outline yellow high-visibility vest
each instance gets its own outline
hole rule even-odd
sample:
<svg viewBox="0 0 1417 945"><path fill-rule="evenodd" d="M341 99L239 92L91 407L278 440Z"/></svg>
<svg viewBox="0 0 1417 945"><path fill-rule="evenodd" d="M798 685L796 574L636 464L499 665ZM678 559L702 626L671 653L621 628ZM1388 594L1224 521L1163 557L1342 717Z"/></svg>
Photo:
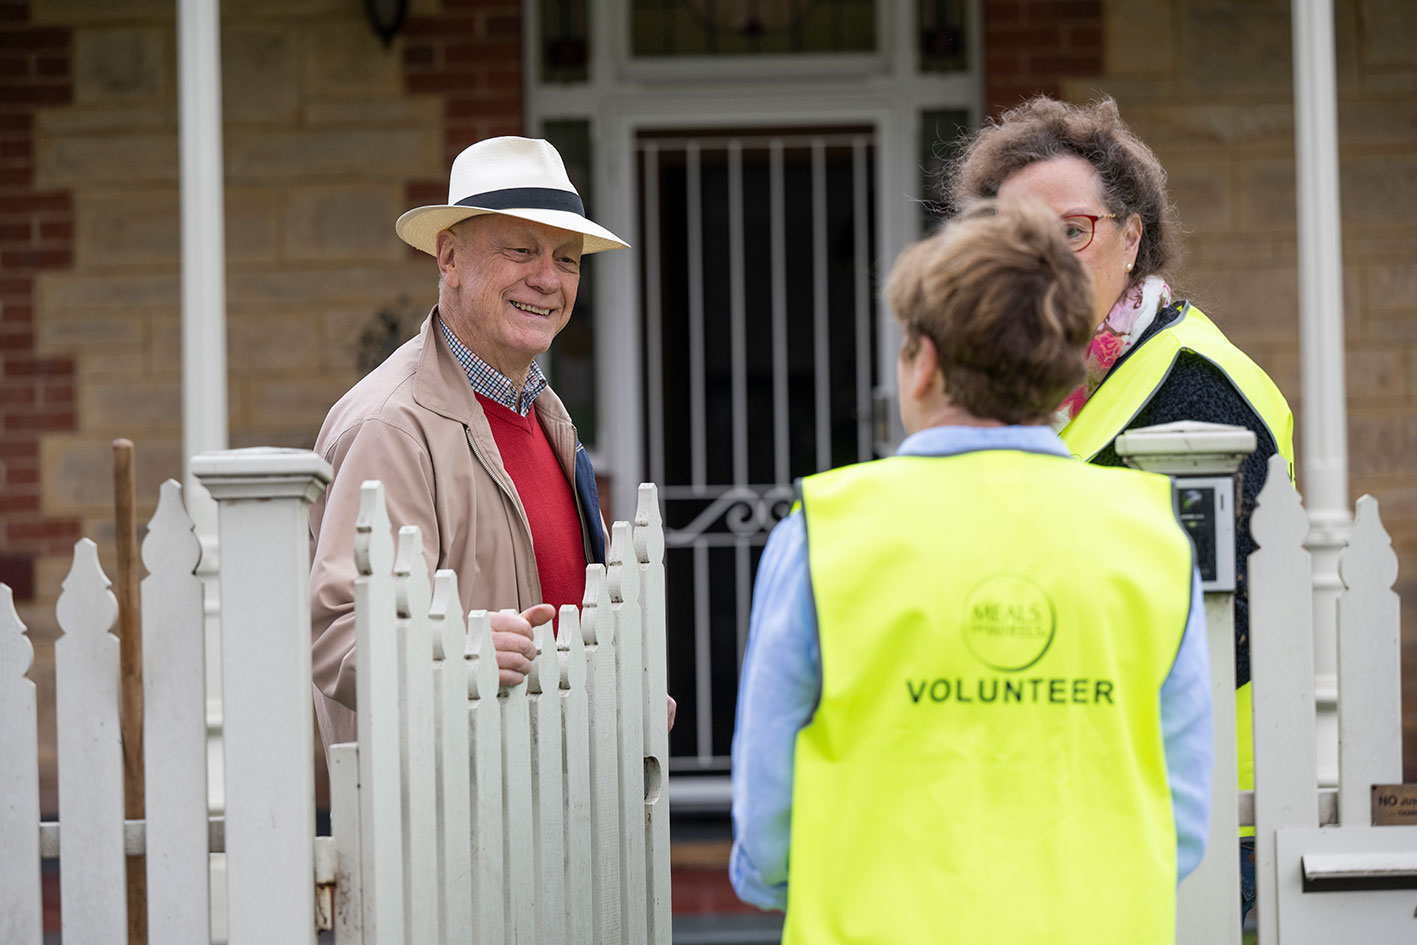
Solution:
<svg viewBox="0 0 1417 945"><path fill-rule="evenodd" d="M1220 369L1231 381L1267 427L1279 453L1285 457L1293 479L1293 416L1286 399L1265 372L1227 339L1206 315L1188 302L1184 304L1179 318L1127 354L1059 435L1074 455L1088 462L1123 432L1163 385L1182 350L1199 355Z"/></svg>
<svg viewBox="0 0 1417 945"><path fill-rule="evenodd" d="M1293 416L1286 399L1265 372L1227 339L1206 315L1191 304L1184 302L1180 317L1132 351L1114 370L1059 435L1075 456L1088 461L1123 432L1163 385L1182 350L1199 355L1221 370L1262 420L1288 466L1291 482L1294 476ZM1252 691L1248 680L1236 690L1237 765L1239 790L1254 790ZM1240 829L1241 836L1254 835L1252 826Z"/></svg>
<svg viewBox="0 0 1417 945"><path fill-rule="evenodd" d="M802 493L821 653L822 687L819 707L796 741L785 943L951 942L966 945L1148 945L1173 941L1176 841L1161 730L1159 695L1183 636L1191 603L1192 551L1173 513L1170 482L1163 476L1086 465L1061 457L1001 449L939 457L901 456L827 472L804 480Z"/></svg>

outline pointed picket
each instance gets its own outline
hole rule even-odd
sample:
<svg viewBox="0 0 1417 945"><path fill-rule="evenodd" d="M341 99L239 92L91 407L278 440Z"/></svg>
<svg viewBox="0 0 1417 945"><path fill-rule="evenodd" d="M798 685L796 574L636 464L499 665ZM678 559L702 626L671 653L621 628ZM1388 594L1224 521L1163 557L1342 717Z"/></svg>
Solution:
<svg viewBox="0 0 1417 945"><path fill-rule="evenodd" d="M536 941L540 943L565 942L565 902L563 792L561 708L559 694L560 670L552 623L535 627L536 658L527 681L527 698L530 709L532 808L532 841L534 856Z"/></svg>
<svg viewBox="0 0 1417 945"><path fill-rule="evenodd" d="M581 943L592 942L594 924L591 839L590 736L586 682L587 665L579 614L573 605L564 605L560 611L557 648L562 726L562 755L564 775L563 819L565 824L566 942Z"/></svg>
<svg viewBox="0 0 1417 945"><path fill-rule="evenodd" d="M329 771L331 832L335 845L337 861L334 897L334 935L336 945L363 945L363 895L361 873L361 841L359 767L357 742L331 746L329 752Z"/></svg>
<svg viewBox="0 0 1417 945"><path fill-rule="evenodd" d="M59 774L62 929L63 940L91 945L119 945L127 940L122 754L119 720L119 642L109 631L117 618L117 603L99 563L95 543L81 538L75 545L74 560L56 608L63 634L55 645L55 663Z"/></svg>
<svg viewBox="0 0 1417 945"><path fill-rule="evenodd" d="M40 877L37 704L35 684L25 676L33 665L33 648L14 606L12 589L0 582L0 800L0 878L0 915L5 916L6 940L19 945L40 945L43 936Z"/></svg>
<svg viewBox="0 0 1417 945"><path fill-rule="evenodd" d="M403 866L401 851L401 799L399 710L398 643L394 630L395 608L392 569L394 551L382 484L376 480L362 483L360 509L356 525L355 558L360 575L355 581L357 723L362 867L363 933L367 942L395 941L405 937Z"/></svg>
<svg viewBox="0 0 1417 945"><path fill-rule="evenodd" d="M420 528L406 525L399 530L394 574L402 697L399 702L401 738L400 761L402 775L403 871L405 911L409 942L436 942L440 911L438 902L439 880L434 871L437 858L437 794L435 776L432 662L433 645L428 617L431 592Z"/></svg>
<svg viewBox="0 0 1417 945"><path fill-rule="evenodd" d="M614 624L604 565L592 564L587 567L581 622L587 666L586 678L590 736L591 824L592 844L592 898L594 905L594 945L622 945L620 844L619 755L615 699L616 673Z"/></svg>
<svg viewBox="0 0 1417 945"><path fill-rule="evenodd" d="M181 484L170 478L161 485L159 501L142 546L142 559L149 573L141 582L144 700L146 848L148 939L154 943L199 941L208 934L210 901L207 832L207 758L204 609L203 584L194 573L201 556L201 547L183 502Z"/></svg>
<svg viewBox="0 0 1417 945"><path fill-rule="evenodd" d="M1257 902L1260 945L1279 945L1274 831L1283 827L1318 827L1316 762L1312 595L1293 591L1310 586L1311 560L1302 544L1310 527L1298 495L1289 481L1286 460L1277 454L1270 459L1267 478L1251 520L1251 529L1258 548L1249 558L1251 668L1253 683Z"/></svg>
<svg viewBox="0 0 1417 945"><path fill-rule="evenodd" d="M441 913L439 942L445 945L471 945L473 929L472 898L467 694L467 665L463 657L467 643L467 628L462 618L457 576L452 570L440 569L435 573L435 587L429 611L433 649L433 680L435 715L437 814L437 876L441 885L440 900Z"/></svg>
<svg viewBox="0 0 1417 945"><path fill-rule="evenodd" d="M670 846L668 796L664 781L668 773L668 747L666 622L664 570L664 538L657 488L652 482L639 485L634 534L635 555L639 564L644 698L644 796L647 929L649 941L655 945L668 945L672 938L672 907L670 885Z"/></svg>
<svg viewBox="0 0 1417 945"><path fill-rule="evenodd" d="M628 522L618 521L612 525L612 541L608 557L607 580L616 627L616 659L621 835L621 904L624 942L628 945L644 945L647 939L646 904L644 778L644 696L639 571Z"/></svg>
<svg viewBox="0 0 1417 945"><path fill-rule="evenodd" d="M498 699L502 715L502 753L504 810L503 815L503 845L506 868L505 887L508 942L531 943L535 932L534 893L535 883L533 850L523 832L532 821L530 723L526 680L518 685L501 689Z"/></svg>
<svg viewBox="0 0 1417 945"><path fill-rule="evenodd" d="M500 706L498 701L499 675L488 612L474 609L468 616L467 659L468 699L467 706L471 757L469 798L472 820L472 910L477 932L473 939L480 943L503 943L506 938L507 923L503 891L504 880L502 743Z"/></svg>
<svg viewBox="0 0 1417 945"><path fill-rule="evenodd" d="M1402 746L1400 608L1398 596L1392 589L1398 573L1397 559L1380 518L1377 500L1366 494L1357 501L1355 520L1346 548L1340 555L1339 572L1346 589L1337 600L1337 642L1339 754L1339 823L1344 826L1368 826L1371 816L1371 785L1402 782Z"/></svg>

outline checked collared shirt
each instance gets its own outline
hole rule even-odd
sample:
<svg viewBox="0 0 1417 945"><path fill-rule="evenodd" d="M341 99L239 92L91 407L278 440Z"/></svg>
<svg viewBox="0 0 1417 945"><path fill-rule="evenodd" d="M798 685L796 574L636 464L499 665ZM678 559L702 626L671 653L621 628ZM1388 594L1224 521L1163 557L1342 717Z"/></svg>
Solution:
<svg viewBox="0 0 1417 945"><path fill-rule="evenodd" d="M523 388L519 392L512 381L489 365L466 347L451 331L440 317L439 324L453 354L465 371L475 392L499 403L523 417L528 416L535 398L550 385L536 362L532 362Z"/></svg>

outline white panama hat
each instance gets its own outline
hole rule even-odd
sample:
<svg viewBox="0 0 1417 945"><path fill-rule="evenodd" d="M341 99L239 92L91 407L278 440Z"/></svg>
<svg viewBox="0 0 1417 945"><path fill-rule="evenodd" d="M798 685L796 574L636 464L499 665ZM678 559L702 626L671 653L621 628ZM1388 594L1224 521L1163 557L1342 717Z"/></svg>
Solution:
<svg viewBox="0 0 1417 945"><path fill-rule="evenodd" d="M395 223L398 236L414 248L436 256L437 234L463 220L487 213L503 214L583 234L582 254L629 248L627 243L585 217L582 200L570 181L559 153L545 140L511 136L487 138L464 149L452 163L448 204L418 207L402 214Z"/></svg>

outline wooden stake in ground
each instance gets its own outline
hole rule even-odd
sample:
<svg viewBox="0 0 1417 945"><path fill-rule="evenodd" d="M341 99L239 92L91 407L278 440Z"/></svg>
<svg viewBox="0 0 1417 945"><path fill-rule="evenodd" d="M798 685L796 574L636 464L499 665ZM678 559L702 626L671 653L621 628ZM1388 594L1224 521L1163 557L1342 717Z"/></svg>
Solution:
<svg viewBox="0 0 1417 945"><path fill-rule="evenodd" d="M134 472L134 445L129 439L114 439L115 538L117 549L117 577L115 588L119 608L118 625L120 648L122 742L124 754L125 818L131 820L144 819L144 800L143 703L139 560L136 517L136 492ZM144 857L130 857L127 862L128 945L146 945L146 885Z"/></svg>

